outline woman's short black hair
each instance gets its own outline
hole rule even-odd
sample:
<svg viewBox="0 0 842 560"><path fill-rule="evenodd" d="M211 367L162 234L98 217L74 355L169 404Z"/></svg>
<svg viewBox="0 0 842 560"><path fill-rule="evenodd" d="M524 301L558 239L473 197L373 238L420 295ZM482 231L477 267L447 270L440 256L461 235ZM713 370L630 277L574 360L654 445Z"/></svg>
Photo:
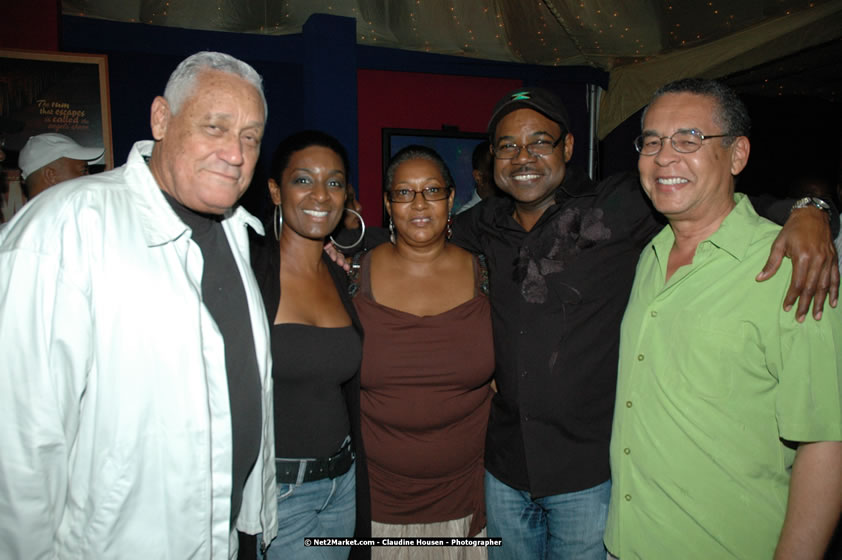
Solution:
<svg viewBox="0 0 842 560"><path fill-rule="evenodd" d="M424 159L433 162L438 167L446 186L452 190L456 188L450 171L447 165L441 156L433 149L425 146L417 145L410 145L397 152L389 161L384 179L384 192L390 190L393 183L396 170L402 163L412 160L419 159Z"/></svg>
<svg viewBox="0 0 842 560"><path fill-rule="evenodd" d="M288 165L293 153L312 146L324 147L334 151L342 160L346 177L349 172L349 160L347 151L340 141L325 132L317 130L303 130L287 137L279 144L274 153L270 168L270 177L280 184L281 176Z"/></svg>

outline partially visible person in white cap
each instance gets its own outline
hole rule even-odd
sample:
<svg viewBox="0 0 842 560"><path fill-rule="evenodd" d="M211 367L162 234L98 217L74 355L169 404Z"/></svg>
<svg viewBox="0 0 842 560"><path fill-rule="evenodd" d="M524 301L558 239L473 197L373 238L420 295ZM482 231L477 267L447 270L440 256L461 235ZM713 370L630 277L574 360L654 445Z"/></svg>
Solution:
<svg viewBox="0 0 842 560"><path fill-rule="evenodd" d="M71 138L60 133L46 133L30 137L19 154L19 164L26 186L28 198L33 198L45 190L59 183L88 174L88 165L103 162L104 147L83 147Z"/></svg>

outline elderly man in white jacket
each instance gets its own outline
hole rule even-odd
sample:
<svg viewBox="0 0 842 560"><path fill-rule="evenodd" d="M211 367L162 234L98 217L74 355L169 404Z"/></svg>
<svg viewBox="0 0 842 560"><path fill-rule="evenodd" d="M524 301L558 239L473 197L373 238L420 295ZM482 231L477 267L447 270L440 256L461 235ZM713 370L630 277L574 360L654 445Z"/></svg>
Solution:
<svg viewBox="0 0 842 560"><path fill-rule="evenodd" d="M225 559L237 556L236 529L273 536L276 532L271 370L267 325L259 293L249 266L246 225L262 231L259 222L235 204L251 181L265 124L266 104L260 76L249 65L221 53L197 53L181 63L151 107L152 140L135 144L125 165L112 171L67 182L39 196L17 214L0 235L0 558L86 558Z"/></svg>

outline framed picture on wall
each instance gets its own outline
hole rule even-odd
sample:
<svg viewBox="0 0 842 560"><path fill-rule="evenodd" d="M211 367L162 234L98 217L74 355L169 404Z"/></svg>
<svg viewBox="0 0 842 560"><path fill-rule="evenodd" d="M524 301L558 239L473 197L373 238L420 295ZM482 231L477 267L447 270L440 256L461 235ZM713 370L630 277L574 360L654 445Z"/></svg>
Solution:
<svg viewBox="0 0 842 560"><path fill-rule="evenodd" d="M104 148L104 161L106 170L114 167L108 83L107 57L102 55L16 50L0 50L0 137L6 157L3 165L2 200L3 219L8 220L21 204L20 176L17 170L17 155L31 136L49 132L67 135L84 147L100 146Z"/></svg>
<svg viewBox="0 0 842 560"><path fill-rule="evenodd" d="M382 128L383 164L383 177L385 177L386 168L391 157L401 149L410 145L422 145L433 149L442 156L452 175L456 186L456 192L453 209L454 213L473 196L474 184L472 173L472 154L475 147L488 136L484 133L461 132L457 130L445 128L441 130L407 129L394 128Z"/></svg>

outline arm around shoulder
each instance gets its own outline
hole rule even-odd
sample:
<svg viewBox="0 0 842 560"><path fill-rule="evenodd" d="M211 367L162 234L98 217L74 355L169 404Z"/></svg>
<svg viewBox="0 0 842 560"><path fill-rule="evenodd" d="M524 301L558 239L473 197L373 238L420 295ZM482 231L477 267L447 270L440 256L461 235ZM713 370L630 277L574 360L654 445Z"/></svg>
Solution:
<svg viewBox="0 0 842 560"><path fill-rule="evenodd" d="M762 270L757 276L757 281L764 281L775 274L785 256L792 260L793 270L790 286L784 300L784 309L789 311L797 301L796 319L804 321L812 302L813 306L813 317L817 320L821 319L824 303L828 296L832 308L838 304L839 274L836 251L834 246L827 211L812 207L793 210L771 248L770 255Z"/></svg>

